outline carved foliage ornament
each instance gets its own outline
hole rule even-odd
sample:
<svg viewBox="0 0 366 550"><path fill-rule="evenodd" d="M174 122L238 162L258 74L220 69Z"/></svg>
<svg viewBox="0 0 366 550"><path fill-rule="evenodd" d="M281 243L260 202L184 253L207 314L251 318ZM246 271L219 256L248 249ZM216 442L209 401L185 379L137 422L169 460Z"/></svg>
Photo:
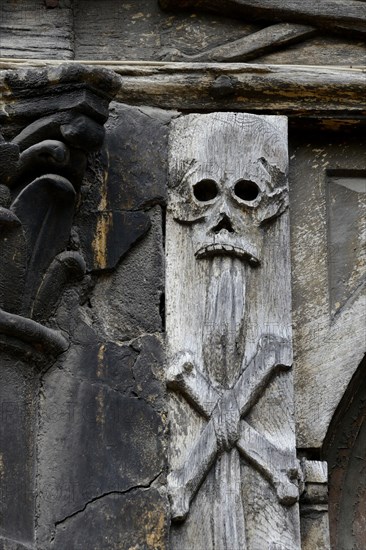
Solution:
<svg viewBox="0 0 366 550"><path fill-rule="evenodd" d="M53 314L66 285L83 277L85 270L85 261L70 240L70 236L77 196L86 166L87 154L101 146L104 136L103 124L108 116L107 88L110 95L117 83L106 80L105 89L98 98L97 85L98 79L103 81L103 75L95 75L95 90L86 100L85 91L88 87L86 80L93 77L86 69L75 67L67 69L61 67L58 78L53 74L49 81L44 80L44 88L27 91L27 82L33 80L28 73L25 78L15 73L7 77L9 87L13 86L16 91L11 109L16 112L18 102L20 111L24 111L22 93L27 101L27 119L32 117L32 100L37 111L41 103L45 115L35 119L8 142L0 135L0 239L2 263L0 273L0 330L2 334L15 336L26 341L37 340L39 346L60 351L68 346L61 335L42 326ZM74 86L77 90L69 109L70 100L69 93ZM50 109L55 109L57 103L59 111L49 114ZM52 86L57 86L57 95L53 95ZM32 93L38 96L32 99Z"/></svg>

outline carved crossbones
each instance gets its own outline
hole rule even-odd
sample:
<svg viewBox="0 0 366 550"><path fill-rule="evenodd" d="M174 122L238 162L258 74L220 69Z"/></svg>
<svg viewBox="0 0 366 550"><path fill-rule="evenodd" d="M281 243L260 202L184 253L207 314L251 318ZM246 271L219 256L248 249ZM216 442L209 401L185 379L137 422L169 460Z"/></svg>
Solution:
<svg viewBox="0 0 366 550"><path fill-rule="evenodd" d="M230 450L235 447L273 486L281 503L289 507L298 500L299 490L293 481L298 475L298 465L295 457L289 452L281 450L275 446L243 420L268 385L274 374L291 368L291 353L289 344L271 335L261 337L256 353L231 389L221 391L216 389L195 365L192 354L188 352L181 353L176 357L168 371L168 387L178 390L193 407L209 421L206 425L182 466L168 475L168 488L174 520L184 520L189 512L189 505L219 453ZM286 471L274 469L273 463L291 465Z"/></svg>

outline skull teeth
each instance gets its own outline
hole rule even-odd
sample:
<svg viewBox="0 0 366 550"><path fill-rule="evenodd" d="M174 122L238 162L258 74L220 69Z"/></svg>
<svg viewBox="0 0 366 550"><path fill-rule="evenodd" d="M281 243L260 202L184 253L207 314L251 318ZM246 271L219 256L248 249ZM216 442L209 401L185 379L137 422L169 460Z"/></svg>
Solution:
<svg viewBox="0 0 366 550"><path fill-rule="evenodd" d="M195 255L199 259L216 255L226 255L238 257L247 261L252 265L255 266L259 265L259 261L251 254L247 252L243 249L232 245L219 243L214 243L216 244L207 245L201 248L197 251Z"/></svg>

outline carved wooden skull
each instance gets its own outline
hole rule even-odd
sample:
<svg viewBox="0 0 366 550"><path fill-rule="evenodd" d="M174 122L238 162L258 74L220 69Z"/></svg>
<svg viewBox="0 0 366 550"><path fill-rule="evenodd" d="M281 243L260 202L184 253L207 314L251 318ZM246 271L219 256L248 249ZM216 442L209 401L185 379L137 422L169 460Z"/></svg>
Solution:
<svg viewBox="0 0 366 550"><path fill-rule="evenodd" d="M262 245L264 226L286 209L288 202L287 175L288 162L287 151L287 121L285 117L261 116L238 113L229 119L226 113L216 113L199 118L195 115L187 115L187 124L179 136L174 136L175 142L179 144L171 154L175 156L171 176L171 193L170 208L175 220L190 227L196 259L200 259L220 255L239 257L254 266L259 265Z"/></svg>

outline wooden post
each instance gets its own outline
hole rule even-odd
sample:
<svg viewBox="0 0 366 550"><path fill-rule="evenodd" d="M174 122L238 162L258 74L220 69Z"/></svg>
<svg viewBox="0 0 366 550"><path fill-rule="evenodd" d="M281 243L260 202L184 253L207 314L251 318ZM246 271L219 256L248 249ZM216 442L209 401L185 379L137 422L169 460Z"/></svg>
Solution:
<svg viewBox="0 0 366 550"><path fill-rule="evenodd" d="M170 138L169 159L170 184L167 217L166 246L167 270L166 290L169 406L171 437L168 487L172 512L171 549L178 550L193 548L242 550L246 549L299 550L298 467L294 432L291 327L291 302L289 250L287 121L285 117L251 115L240 113L213 113L206 115L187 115L173 121Z"/></svg>

